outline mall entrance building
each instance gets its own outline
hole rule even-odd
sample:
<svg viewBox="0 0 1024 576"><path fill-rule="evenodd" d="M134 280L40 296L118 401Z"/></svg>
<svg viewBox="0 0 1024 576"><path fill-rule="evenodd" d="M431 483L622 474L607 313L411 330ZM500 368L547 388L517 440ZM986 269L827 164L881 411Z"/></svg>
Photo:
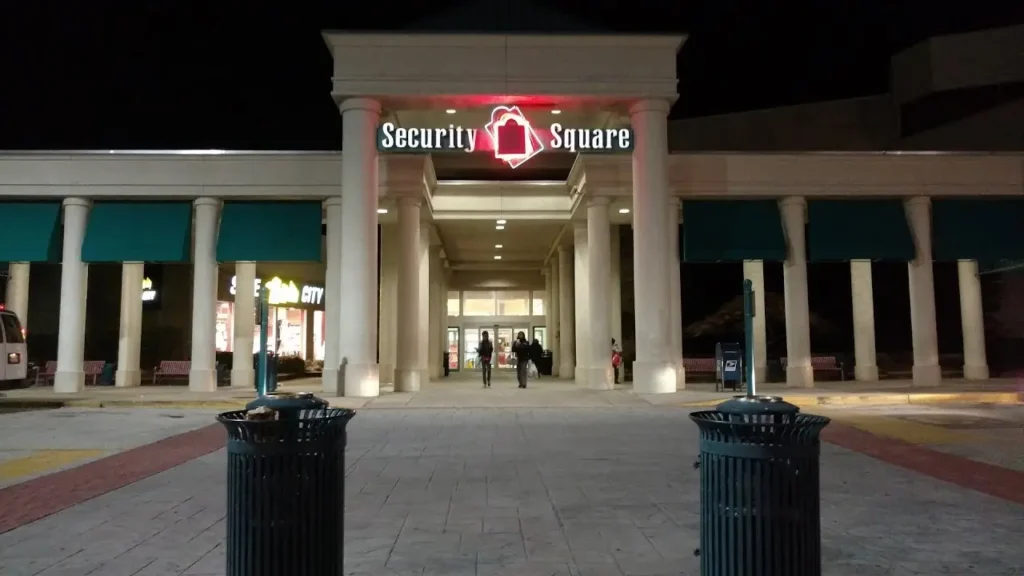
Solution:
<svg viewBox="0 0 1024 576"><path fill-rule="evenodd" d="M636 336L629 343L634 391L665 394L684 387L679 263L740 261L754 286L759 319L763 317L763 262L784 262L787 381L792 386L813 386L806 265L810 261L850 261L855 326L857 379L876 380L872 260L906 261L910 286L884 286L886 290L909 290L915 383L931 386L940 382L932 261L958 260L966 377L987 378L978 260L1024 259L1017 235L1024 218L1024 162L1020 155L863 153L675 153L670 150L669 109L677 97L676 55L685 38L668 36L370 34L324 33L334 59L333 94L343 121L342 152L254 152L213 150L10 153L0 158L0 260L11 261L7 303L33 329L27 310L31 262L62 262L56 391L82 391L87 277L90 263L117 262L123 266L117 386L139 386L141 321L145 262L190 262L193 268L190 356L189 387L197 392L216 389L215 352L235 353L232 385L251 386L256 288L270 285L281 349L324 362L323 389L328 395L377 396L386 381L398 391L417 391L441 374L444 351L453 370L478 369L474 348L485 329L498 344L498 367L504 366L507 341L520 330L554 352L554 374L594 389L611 389L610 340L623 340L623 298L632 301ZM762 378L766 367L764 322L755 322L755 369ZM290 277L257 273L267 262L306 268ZM631 237L632 284L624 283L621 239Z"/></svg>

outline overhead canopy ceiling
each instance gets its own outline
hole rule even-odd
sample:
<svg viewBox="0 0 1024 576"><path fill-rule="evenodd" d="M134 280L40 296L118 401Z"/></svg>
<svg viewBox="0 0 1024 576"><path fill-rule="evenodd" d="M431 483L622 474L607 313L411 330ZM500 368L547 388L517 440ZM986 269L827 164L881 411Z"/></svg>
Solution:
<svg viewBox="0 0 1024 576"><path fill-rule="evenodd" d="M498 263L494 257L500 255L502 265L518 265L540 266L566 222L516 220L508 221L504 230L496 230L496 223L492 220L437 221L437 229L448 259L455 266L464 265L493 264Z"/></svg>

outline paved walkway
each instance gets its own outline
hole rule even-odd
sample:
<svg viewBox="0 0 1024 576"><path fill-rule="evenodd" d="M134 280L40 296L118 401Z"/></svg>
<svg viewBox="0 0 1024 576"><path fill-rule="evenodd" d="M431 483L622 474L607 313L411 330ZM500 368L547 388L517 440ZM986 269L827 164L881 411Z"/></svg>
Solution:
<svg viewBox="0 0 1024 576"><path fill-rule="evenodd" d="M699 490L697 472L691 467L697 452L696 429L681 409L644 404L598 408L402 409L361 411L350 425L345 536L346 575L444 574L453 576L610 575L698 575ZM0 574L7 576L223 575L224 469L223 434L213 425L169 440L148 450L122 452L114 466L98 466L103 460L0 490L0 508L8 518L64 493L92 498L11 530L0 526ZM854 426L836 422L828 428L822 458L822 505L824 573L829 576L901 576L924 574L1019 576L1024 570L1024 504L999 496L998 479L932 478L943 468L973 469L975 462L892 436L884 438ZM1006 480L1024 487L1024 473L994 466ZM871 448L874 458L856 451Z"/></svg>

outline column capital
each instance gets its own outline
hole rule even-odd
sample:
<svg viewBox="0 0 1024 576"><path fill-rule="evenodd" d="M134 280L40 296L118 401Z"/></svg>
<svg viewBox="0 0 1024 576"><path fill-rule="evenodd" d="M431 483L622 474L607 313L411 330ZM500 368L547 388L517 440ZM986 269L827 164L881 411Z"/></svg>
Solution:
<svg viewBox="0 0 1024 576"><path fill-rule="evenodd" d="M801 196L790 196L779 199L779 203L781 207L799 206L800 208L806 207L806 199Z"/></svg>
<svg viewBox="0 0 1024 576"><path fill-rule="evenodd" d="M910 197L905 199L906 205L910 207L927 207L931 205L930 197L924 196L916 196L914 197Z"/></svg>
<svg viewBox="0 0 1024 576"><path fill-rule="evenodd" d="M327 198L323 201L322 205L326 208L332 206L336 206L340 207L342 204L342 198L339 196L335 196Z"/></svg>
<svg viewBox="0 0 1024 576"><path fill-rule="evenodd" d="M586 198L586 207L595 206L609 206L611 201L609 197L605 196L597 195L588 195Z"/></svg>
<svg viewBox="0 0 1024 576"><path fill-rule="evenodd" d="M64 207L73 206L80 206L88 208L92 205L92 200L85 198L74 197L64 198L62 204Z"/></svg>
<svg viewBox="0 0 1024 576"><path fill-rule="evenodd" d="M557 249L559 255L566 254L564 255L569 255L571 252L571 247L569 246L563 245L559 245Z"/></svg>
<svg viewBox="0 0 1024 576"><path fill-rule="evenodd" d="M343 113L352 110L364 110L379 115L381 112L381 106L378 100L367 98L349 98L339 102L339 110Z"/></svg>
<svg viewBox="0 0 1024 576"><path fill-rule="evenodd" d="M661 99L645 99L634 102L629 108L629 112L630 116L641 113L648 112L663 114L667 116L671 108L671 104L667 100Z"/></svg>
<svg viewBox="0 0 1024 576"><path fill-rule="evenodd" d="M421 207L423 203L421 197L412 195L396 195L396 203L400 206Z"/></svg>
<svg viewBox="0 0 1024 576"><path fill-rule="evenodd" d="M206 206L219 207L221 204L221 200L217 198L205 197L200 198L196 198L193 202L194 207Z"/></svg>

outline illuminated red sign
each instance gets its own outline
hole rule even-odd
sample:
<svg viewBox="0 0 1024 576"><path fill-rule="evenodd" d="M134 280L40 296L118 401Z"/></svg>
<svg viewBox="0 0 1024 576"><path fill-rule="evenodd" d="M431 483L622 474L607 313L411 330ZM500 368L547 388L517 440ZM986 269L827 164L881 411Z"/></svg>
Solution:
<svg viewBox="0 0 1024 576"><path fill-rule="evenodd" d="M495 158L503 161L515 169L546 148L526 117L517 106L500 106L491 111L491 119L484 129L491 139Z"/></svg>

